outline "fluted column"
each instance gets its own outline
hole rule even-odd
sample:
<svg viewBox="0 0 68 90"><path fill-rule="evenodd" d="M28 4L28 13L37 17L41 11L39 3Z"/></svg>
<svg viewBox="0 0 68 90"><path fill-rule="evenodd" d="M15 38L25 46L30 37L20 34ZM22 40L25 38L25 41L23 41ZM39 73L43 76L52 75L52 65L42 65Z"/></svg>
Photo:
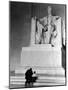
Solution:
<svg viewBox="0 0 68 90"><path fill-rule="evenodd" d="M33 18L31 20L31 36L30 45L34 45L35 43L35 36L36 24L36 20L37 19Z"/></svg>

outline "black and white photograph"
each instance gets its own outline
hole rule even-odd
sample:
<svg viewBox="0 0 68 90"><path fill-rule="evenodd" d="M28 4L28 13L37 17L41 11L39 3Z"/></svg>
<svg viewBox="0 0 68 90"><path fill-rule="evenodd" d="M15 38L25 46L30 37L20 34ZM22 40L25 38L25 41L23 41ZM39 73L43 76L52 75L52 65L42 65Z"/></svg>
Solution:
<svg viewBox="0 0 68 90"><path fill-rule="evenodd" d="M59 4L45 3L25 2L19 1L21 2L15 1L9 1L9 87L10 89L25 88L44 87L66 86L66 39L66 31L67 33L66 26L66 4Z"/></svg>

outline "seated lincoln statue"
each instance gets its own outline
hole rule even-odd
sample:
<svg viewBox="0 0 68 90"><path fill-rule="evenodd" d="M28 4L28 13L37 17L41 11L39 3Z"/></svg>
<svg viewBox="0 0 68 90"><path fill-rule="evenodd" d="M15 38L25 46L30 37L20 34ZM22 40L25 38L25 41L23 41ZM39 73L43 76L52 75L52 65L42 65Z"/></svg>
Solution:
<svg viewBox="0 0 68 90"><path fill-rule="evenodd" d="M51 11L52 10L50 6L48 8L48 16L44 17L40 19L39 19L36 17L32 18L32 30L31 28L32 32L31 35L31 39L34 39L30 41L33 43L36 44L51 44L53 46L61 46L61 17L59 16L52 16Z"/></svg>
<svg viewBox="0 0 68 90"><path fill-rule="evenodd" d="M48 28L48 24L47 24L44 26L42 25L40 21L37 20L37 24L36 37L36 44L52 44L52 40L56 38L57 36L57 34L56 25L52 23L49 25L51 25L50 32L51 30L50 34L50 37L48 38L49 31Z"/></svg>

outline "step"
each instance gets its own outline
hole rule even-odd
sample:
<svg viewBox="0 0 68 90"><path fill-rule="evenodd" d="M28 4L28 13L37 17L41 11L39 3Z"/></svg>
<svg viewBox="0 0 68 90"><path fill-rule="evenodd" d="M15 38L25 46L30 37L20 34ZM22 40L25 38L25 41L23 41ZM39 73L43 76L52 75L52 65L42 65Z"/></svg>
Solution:
<svg viewBox="0 0 68 90"><path fill-rule="evenodd" d="M52 80L47 79L43 80L37 80L36 83L56 83L65 84L65 81L61 80ZM10 81L10 84L21 84L25 83L26 80L24 79L25 80L15 81Z"/></svg>
<svg viewBox="0 0 68 90"><path fill-rule="evenodd" d="M57 86L61 86L66 84L54 83L34 83L32 87L44 87ZM16 88L25 88L25 84L11 84L10 87L11 89Z"/></svg>
<svg viewBox="0 0 68 90"><path fill-rule="evenodd" d="M46 80L44 79L53 80L60 80L64 81L66 79L63 77L57 77L53 76L55 77L44 76L40 76L39 78L38 76L38 80ZM13 81L21 81L25 80L25 76L10 76L10 80Z"/></svg>
<svg viewBox="0 0 68 90"><path fill-rule="evenodd" d="M37 72L35 73L38 74L46 74L50 75L48 74L53 75L63 75L64 77L65 73L65 72L63 68L61 67L43 67L45 68L39 67L32 67L32 70ZM24 67L26 66L22 67L19 67L15 69L15 74L25 74L25 73L29 67Z"/></svg>
<svg viewBox="0 0 68 90"><path fill-rule="evenodd" d="M64 83L60 83L52 82L36 82L32 85L35 86L49 86L52 85L50 86L57 85L66 85ZM18 88L20 86L24 86L25 88L25 83L23 82L14 82L9 85L12 85L16 86L17 84Z"/></svg>

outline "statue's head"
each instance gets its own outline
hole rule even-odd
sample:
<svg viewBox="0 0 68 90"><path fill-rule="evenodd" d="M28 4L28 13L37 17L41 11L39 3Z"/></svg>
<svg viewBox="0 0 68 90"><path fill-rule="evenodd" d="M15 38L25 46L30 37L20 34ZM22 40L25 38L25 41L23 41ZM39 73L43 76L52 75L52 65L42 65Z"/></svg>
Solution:
<svg viewBox="0 0 68 90"><path fill-rule="evenodd" d="M51 10L52 10L51 6L48 6L48 15L51 15Z"/></svg>

